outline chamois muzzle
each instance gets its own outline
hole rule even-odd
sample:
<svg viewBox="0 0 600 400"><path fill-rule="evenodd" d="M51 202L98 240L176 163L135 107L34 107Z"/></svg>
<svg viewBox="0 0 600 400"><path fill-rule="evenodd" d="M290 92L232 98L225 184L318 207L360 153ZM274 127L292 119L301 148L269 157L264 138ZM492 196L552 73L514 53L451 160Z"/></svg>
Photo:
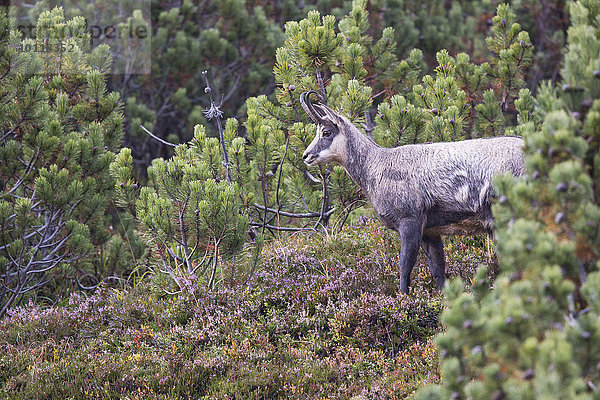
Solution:
<svg viewBox="0 0 600 400"><path fill-rule="evenodd" d="M303 158L304 163L308 166L312 166L314 161L318 158L318 155L315 155L309 152L308 153L308 148L304 153L302 158Z"/></svg>

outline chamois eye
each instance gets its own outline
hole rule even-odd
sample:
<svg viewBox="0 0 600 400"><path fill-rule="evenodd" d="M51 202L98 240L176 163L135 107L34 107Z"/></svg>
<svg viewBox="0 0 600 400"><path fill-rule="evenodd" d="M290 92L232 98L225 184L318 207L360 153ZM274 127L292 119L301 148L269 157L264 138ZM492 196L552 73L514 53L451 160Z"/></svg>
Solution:
<svg viewBox="0 0 600 400"><path fill-rule="evenodd" d="M334 133L330 130L324 130L323 133L323 137L329 137Z"/></svg>

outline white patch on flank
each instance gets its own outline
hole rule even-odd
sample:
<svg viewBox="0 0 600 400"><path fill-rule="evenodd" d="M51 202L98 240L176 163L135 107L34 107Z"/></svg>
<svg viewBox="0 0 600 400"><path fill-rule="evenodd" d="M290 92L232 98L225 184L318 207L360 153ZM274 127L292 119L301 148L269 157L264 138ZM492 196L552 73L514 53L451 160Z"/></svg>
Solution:
<svg viewBox="0 0 600 400"><path fill-rule="evenodd" d="M459 170L455 172L455 177L459 177L459 176L467 178L469 178L469 176L467 172L463 170Z"/></svg>
<svg viewBox="0 0 600 400"><path fill-rule="evenodd" d="M485 201L488 194L488 192L490 188L490 182L488 181L486 181L480 191L479 196L479 205L481 206Z"/></svg>
<svg viewBox="0 0 600 400"><path fill-rule="evenodd" d="M468 185L461 185L457 190L456 195L455 193L455 198L459 203L466 204L468 203L469 195L469 189Z"/></svg>

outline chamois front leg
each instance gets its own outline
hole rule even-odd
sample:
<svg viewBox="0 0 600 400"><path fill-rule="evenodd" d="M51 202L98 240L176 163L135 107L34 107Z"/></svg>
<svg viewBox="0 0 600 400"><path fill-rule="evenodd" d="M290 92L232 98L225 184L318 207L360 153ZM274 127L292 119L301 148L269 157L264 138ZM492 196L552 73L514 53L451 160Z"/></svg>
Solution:
<svg viewBox="0 0 600 400"><path fill-rule="evenodd" d="M445 282L445 261L443 243L441 237L439 236L423 236L421 245L427 257L430 272L436 282L439 289L442 290Z"/></svg>
<svg viewBox="0 0 600 400"><path fill-rule="evenodd" d="M400 283L400 290L404 293L408 293L411 272L416 262L422 235L422 221L417 218L406 218L401 220L397 229L401 242L401 247L399 261Z"/></svg>

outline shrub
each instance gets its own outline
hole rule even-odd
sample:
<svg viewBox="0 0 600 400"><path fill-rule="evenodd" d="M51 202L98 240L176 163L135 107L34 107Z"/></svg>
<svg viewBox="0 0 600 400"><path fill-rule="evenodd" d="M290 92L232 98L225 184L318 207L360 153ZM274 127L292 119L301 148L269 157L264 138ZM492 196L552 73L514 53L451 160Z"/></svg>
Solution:
<svg viewBox="0 0 600 400"><path fill-rule="evenodd" d="M21 38L19 31L11 30L6 8L0 10L0 68L3 72L1 83L0 125L3 133L0 137L0 279L0 317L11 307L43 290L43 296L54 300L65 289L95 285L107 276L129 274L134 268L134 260L142 256L143 246L136 238L128 221L118 219L110 202L114 184L108 169L121 140L123 119L118 93L108 92L105 80L111 61L108 47L101 46L89 52L89 35L85 33L83 17L65 20L61 8L42 13L37 22L37 38ZM35 51L43 45L53 49L67 42L70 49L59 57L56 51Z"/></svg>

